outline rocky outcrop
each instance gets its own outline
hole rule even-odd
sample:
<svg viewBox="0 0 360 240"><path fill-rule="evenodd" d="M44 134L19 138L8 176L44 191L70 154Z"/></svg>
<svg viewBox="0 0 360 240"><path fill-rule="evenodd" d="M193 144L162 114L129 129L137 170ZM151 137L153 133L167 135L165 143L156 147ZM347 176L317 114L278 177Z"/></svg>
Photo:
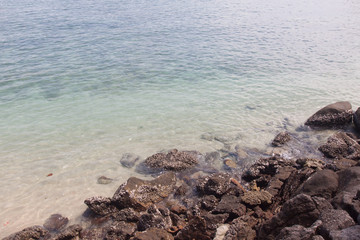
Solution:
<svg viewBox="0 0 360 240"><path fill-rule="evenodd" d="M179 171L191 168L195 166L198 163L197 154L198 153L194 152L178 151L177 149L173 149L167 153L158 153L151 156L146 159L145 162L146 165L151 168L168 170L175 171Z"/></svg>
<svg viewBox="0 0 360 240"><path fill-rule="evenodd" d="M342 132L338 132L328 138L327 143L319 147L319 149L326 157L331 158L338 158L336 159L344 158L356 160L360 160L360 146L356 139L356 138L353 134Z"/></svg>
<svg viewBox="0 0 360 240"><path fill-rule="evenodd" d="M342 102L337 102L326 106L318 111L308 119L305 123L305 125L315 128L326 129L341 128L351 124L352 120L353 113L351 104L346 101Z"/></svg>
<svg viewBox="0 0 360 240"><path fill-rule="evenodd" d="M114 205L121 209L124 208L130 207L136 210L141 211L146 210L150 206L155 203L159 202L169 195L173 191L175 186L176 180L175 174L172 172L168 172L153 180L149 181L144 180L134 177L129 178L126 183L122 184L117 190L111 200Z"/></svg>
<svg viewBox="0 0 360 240"><path fill-rule="evenodd" d="M354 114L353 118L354 124L356 128L358 131L359 133L360 131L360 108L358 108Z"/></svg>
<svg viewBox="0 0 360 240"><path fill-rule="evenodd" d="M285 131L286 132L282 132L277 135L276 136L272 142L272 145L276 147L278 147L282 146L291 140L291 137L289 133Z"/></svg>

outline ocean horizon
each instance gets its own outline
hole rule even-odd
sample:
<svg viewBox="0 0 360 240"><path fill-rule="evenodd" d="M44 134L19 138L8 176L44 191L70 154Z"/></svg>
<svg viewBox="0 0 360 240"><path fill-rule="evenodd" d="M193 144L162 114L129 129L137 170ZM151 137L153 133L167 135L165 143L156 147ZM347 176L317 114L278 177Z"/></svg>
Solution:
<svg viewBox="0 0 360 240"><path fill-rule="evenodd" d="M350 0L313 1L303 0L293 2L285 1L243 0L147 1L82 0L76 1L37 1L31 0L9 1L0 0L0 193L0 238L26 227L41 224L53 213L59 213L76 223L86 209L84 199L96 195L111 196L118 186L132 176L151 179L134 168L127 168L120 164L121 157L128 153L136 155L142 160L158 152L173 149L198 151L204 154L217 151L239 149L258 153L271 151L271 141L277 133L285 130L296 133L310 115L326 105L339 101L350 101L355 111L360 105L360 2ZM96 182L101 175L115 180L106 186ZM317 132L308 138L318 140ZM257 159L249 157L247 165Z"/></svg>

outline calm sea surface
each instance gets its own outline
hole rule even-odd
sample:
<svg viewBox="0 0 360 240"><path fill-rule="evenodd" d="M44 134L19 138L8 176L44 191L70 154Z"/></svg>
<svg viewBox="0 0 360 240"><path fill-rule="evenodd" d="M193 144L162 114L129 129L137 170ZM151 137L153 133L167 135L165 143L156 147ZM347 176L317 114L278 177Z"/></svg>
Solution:
<svg viewBox="0 0 360 240"><path fill-rule="evenodd" d="M66 0L24 0L10 1L0 0L0 222L0 237L34 224L41 224L51 213L60 213L75 221L85 209L84 198L96 195L111 196L118 186L130 176L142 176L133 170L122 167L119 161L124 153L134 153L144 158L163 149L199 150L203 153L220 150L226 144L266 150L275 134L286 127L290 131L301 125L310 115L324 105L340 100L349 100L355 109L360 106L360 2L355 0L298 1L276 0L194 0L190 1L164 0L157 1L87 0L72 1ZM99 185L96 181L100 175L115 178L114 182L108 185Z"/></svg>

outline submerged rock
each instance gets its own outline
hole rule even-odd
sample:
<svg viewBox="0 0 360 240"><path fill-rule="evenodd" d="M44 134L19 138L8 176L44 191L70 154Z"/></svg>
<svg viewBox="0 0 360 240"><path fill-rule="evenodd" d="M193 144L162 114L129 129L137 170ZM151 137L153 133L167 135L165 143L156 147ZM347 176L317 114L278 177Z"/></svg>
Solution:
<svg viewBox="0 0 360 240"><path fill-rule="evenodd" d="M112 202L120 209L130 207L134 208L134 210L141 211L145 210L151 205L160 201L169 195L173 191L175 186L176 180L175 174L172 172L168 172L161 175L155 179L150 181L143 180L138 178L134 177L129 178L126 182L119 187L112 198Z"/></svg>
<svg viewBox="0 0 360 240"><path fill-rule="evenodd" d="M173 149L167 153L158 153L151 156L146 159L145 162L146 165L152 168L170 170L175 171L179 171L183 170L188 169L198 164L197 154L193 152L179 151L177 149Z"/></svg>
<svg viewBox="0 0 360 240"><path fill-rule="evenodd" d="M339 132L329 137L327 143L319 147L319 149L326 157L333 158L346 158L356 160L360 160L360 146L358 142L356 140L355 136L349 133L341 132Z"/></svg>
<svg viewBox="0 0 360 240"><path fill-rule="evenodd" d="M68 218L64 217L59 214L52 214L45 222L43 226L48 230L51 231L57 231L66 226L66 225L69 221Z"/></svg>
<svg viewBox="0 0 360 240"><path fill-rule="evenodd" d="M108 184L112 182L113 180L113 179L103 176L102 176L98 178L97 181L98 184Z"/></svg>
<svg viewBox="0 0 360 240"><path fill-rule="evenodd" d="M353 118L354 124L356 128L358 131L359 133L360 131L360 106L354 114Z"/></svg>
<svg viewBox="0 0 360 240"><path fill-rule="evenodd" d="M329 129L336 128L341 128L351 124L352 120L353 113L351 104L346 101L341 102L337 102L326 106L318 111L308 119L304 124L313 128Z"/></svg>
<svg viewBox="0 0 360 240"><path fill-rule="evenodd" d="M283 145L291 140L291 137L289 133L285 131L286 132L282 132L277 135L272 142L272 145L276 147L278 147Z"/></svg>
<svg viewBox="0 0 360 240"><path fill-rule="evenodd" d="M132 168L136 163L136 162L140 160L140 156L130 153L126 153L124 154L123 154L120 161L121 165L127 168Z"/></svg>

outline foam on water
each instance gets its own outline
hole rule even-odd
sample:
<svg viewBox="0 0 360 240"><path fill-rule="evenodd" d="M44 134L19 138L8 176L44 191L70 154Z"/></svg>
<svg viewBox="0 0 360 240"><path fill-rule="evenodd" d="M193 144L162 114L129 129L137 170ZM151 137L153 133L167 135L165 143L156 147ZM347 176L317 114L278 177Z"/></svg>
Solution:
<svg viewBox="0 0 360 240"><path fill-rule="evenodd" d="M360 54L359 3L355 1L336 0L328 1L238 1L233 0L211 1L137 1L125 2L112 0L96 1L89 0L71 1L0 1L0 203L0 237L34 224L41 224L50 214L60 213L76 221L85 209L83 199L96 195L111 196L118 186L130 176L146 177L120 165L119 161L123 153L134 153L144 158L159 151L174 148L199 151L203 153L222 149L225 143L243 148L255 148L265 152L274 135L285 128L292 132L320 107L339 100L348 100L356 107L360 106ZM97 184L96 179L103 175L116 180L107 186ZM223 141L212 140L203 136L215 136Z"/></svg>

